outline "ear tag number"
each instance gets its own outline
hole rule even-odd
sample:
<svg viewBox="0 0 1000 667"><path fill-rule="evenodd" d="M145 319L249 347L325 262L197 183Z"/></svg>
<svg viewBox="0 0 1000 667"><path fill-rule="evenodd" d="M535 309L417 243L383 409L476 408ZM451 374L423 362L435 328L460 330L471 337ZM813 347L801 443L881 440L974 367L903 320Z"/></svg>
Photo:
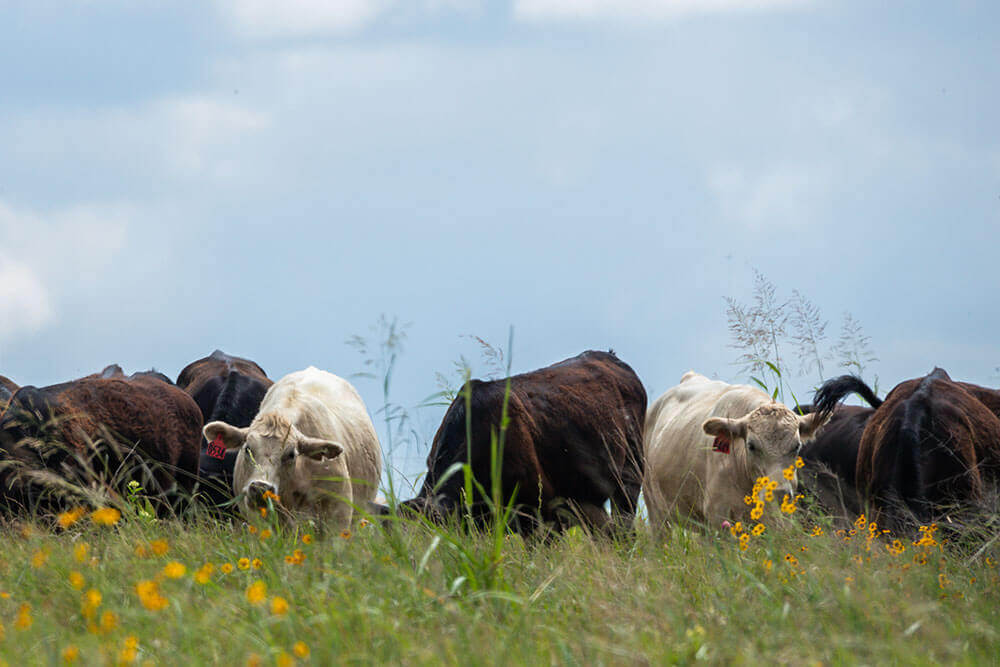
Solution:
<svg viewBox="0 0 1000 667"><path fill-rule="evenodd" d="M226 448L223 441L222 435L220 432L216 437L207 447L207 455L220 460L225 458Z"/></svg>

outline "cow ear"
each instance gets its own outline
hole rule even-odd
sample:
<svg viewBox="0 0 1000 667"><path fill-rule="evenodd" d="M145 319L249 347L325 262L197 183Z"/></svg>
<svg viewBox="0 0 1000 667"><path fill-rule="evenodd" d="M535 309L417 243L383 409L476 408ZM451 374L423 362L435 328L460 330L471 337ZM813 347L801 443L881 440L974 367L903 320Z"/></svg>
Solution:
<svg viewBox="0 0 1000 667"><path fill-rule="evenodd" d="M204 436L210 443L221 437L223 443L227 449L234 449L242 446L246 439L249 428L238 428L220 421L215 421L205 425L203 432Z"/></svg>
<svg viewBox="0 0 1000 667"><path fill-rule="evenodd" d="M832 415L832 413L825 411L820 411L812 413L798 416L798 427L800 438L804 443L813 439L821 427L827 423Z"/></svg>
<svg viewBox="0 0 1000 667"><path fill-rule="evenodd" d="M703 429L705 433L718 437L722 436L732 440L739 438L745 438L746 434L746 425L744 421L740 419L716 418L710 418L703 423Z"/></svg>
<svg viewBox="0 0 1000 667"><path fill-rule="evenodd" d="M340 455L343 451L343 447L338 443L329 440L307 437L302 437L297 444L297 450L299 454L318 461L324 458L331 459Z"/></svg>

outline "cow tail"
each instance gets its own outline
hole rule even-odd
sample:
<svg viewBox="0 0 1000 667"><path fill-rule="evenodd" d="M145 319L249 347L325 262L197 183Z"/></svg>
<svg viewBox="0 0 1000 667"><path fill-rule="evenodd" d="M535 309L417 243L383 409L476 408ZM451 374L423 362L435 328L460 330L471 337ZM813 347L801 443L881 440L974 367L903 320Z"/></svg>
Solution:
<svg viewBox="0 0 1000 667"><path fill-rule="evenodd" d="M896 459L893 469L895 479L890 481L902 500L919 515L925 510L926 495L925 482L920 461L922 452L921 433L930 408L926 388L923 383L918 390L905 402L903 415L898 424L897 436L894 440Z"/></svg>
<svg viewBox="0 0 1000 667"><path fill-rule="evenodd" d="M878 408L883 403L868 385L858 377L853 375L844 375L825 382L815 393L813 402L816 412L832 414L838 403L851 393L855 393L862 397L871 407Z"/></svg>

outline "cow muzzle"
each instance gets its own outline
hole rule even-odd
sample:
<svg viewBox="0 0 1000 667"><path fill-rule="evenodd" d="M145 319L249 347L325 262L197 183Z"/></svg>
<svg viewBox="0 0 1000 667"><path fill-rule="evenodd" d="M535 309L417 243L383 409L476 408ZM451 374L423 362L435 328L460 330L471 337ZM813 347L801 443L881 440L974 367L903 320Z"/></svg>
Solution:
<svg viewBox="0 0 1000 667"><path fill-rule="evenodd" d="M255 509L267 506L267 499L272 496L277 499L277 488L269 482L261 480L255 480L248 483L245 492L245 496L248 507Z"/></svg>

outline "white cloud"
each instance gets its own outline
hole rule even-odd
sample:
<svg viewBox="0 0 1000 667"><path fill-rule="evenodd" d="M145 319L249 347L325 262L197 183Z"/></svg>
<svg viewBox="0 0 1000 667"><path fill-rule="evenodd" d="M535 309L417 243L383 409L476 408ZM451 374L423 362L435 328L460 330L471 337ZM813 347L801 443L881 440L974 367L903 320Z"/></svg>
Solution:
<svg viewBox="0 0 1000 667"><path fill-rule="evenodd" d="M802 227L810 223L818 212L822 211L831 189L831 178L824 170L804 164L786 163L755 171L742 167L730 166L718 167L710 171L708 178L709 189L716 195L724 215L743 224L752 231L762 231L768 229Z"/></svg>
<svg viewBox="0 0 1000 667"><path fill-rule="evenodd" d="M124 246L131 213L126 206L80 205L45 214L16 208L0 200L0 324L0 342L38 331L57 319L56 305L61 292L79 285L93 284Z"/></svg>
<svg viewBox="0 0 1000 667"><path fill-rule="evenodd" d="M729 12L745 12L801 8L813 4L812 0L514 0L514 16L525 21L616 19L631 21L640 20L667 20L689 15Z"/></svg>

